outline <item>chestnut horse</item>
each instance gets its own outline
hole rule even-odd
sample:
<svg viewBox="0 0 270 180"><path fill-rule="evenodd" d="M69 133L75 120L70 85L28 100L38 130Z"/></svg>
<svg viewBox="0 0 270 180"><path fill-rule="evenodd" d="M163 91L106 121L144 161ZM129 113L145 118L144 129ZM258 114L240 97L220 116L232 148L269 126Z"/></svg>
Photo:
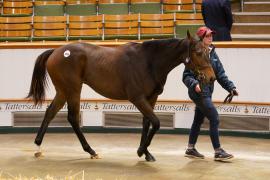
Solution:
<svg viewBox="0 0 270 180"><path fill-rule="evenodd" d="M147 149L150 144L153 137L160 126L159 120L153 111L156 102L158 97L162 92L169 72L177 66L182 63L202 77L208 83L215 80L215 75L209 60L208 53L202 43L196 40L187 32L187 38L183 39L175 39L153 40L147 41L140 43L131 42L121 46L115 47L102 47L85 43L76 43L65 45L56 49L48 50L44 52L37 58L34 69L29 93L27 97L33 99L34 103L38 104L42 103L45 97L46 73L46 69L56 90L56 95L46 111L44 119L39 129L34 143L40 148L44 135L49 124L56 114L63 106L67 101L68 109L68 120L77 135L84 150L90 154L92 158L98 158L96 153L87 142L79 126L80 100L80 96L83 83L87 84L98 93L108 98L122 100L128 100L136 106L139 111L143 114L143 126L140 145L137 151L139 158L144 154L147 161L156 161Z"/></svg>

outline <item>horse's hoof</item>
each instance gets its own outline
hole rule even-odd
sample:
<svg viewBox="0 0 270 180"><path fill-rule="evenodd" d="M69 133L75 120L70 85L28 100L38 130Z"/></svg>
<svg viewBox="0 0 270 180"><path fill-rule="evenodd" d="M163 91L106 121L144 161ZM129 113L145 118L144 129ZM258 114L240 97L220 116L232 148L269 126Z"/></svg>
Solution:
<svg viewBox="0 0 270 180"><path fill-rule="evenodd" d="M145 156L145 160L149 162L153 162L157 160L153 157L155 156L153 156L149 153L148 152Z"/></svg>
<svg viewBox="0 0 270 180"><path fill-rule="evenodd" d="M43 157L42 152L37 152L33 155L37 158L42 157L42 155Z"/></svg>
<svg viewBox="0 0 270 180"><path fill-rule="evenodd" d="M93 154L95 155L91 155L91 159L101 159L101 156L100 158L98 154Z"/></svg>
<svg viewBox="0 0 270 180"><path fill-rule="evenodd" d="M137 154L140 158L144 153L144 151L140 146L137 151Z"/></svg>

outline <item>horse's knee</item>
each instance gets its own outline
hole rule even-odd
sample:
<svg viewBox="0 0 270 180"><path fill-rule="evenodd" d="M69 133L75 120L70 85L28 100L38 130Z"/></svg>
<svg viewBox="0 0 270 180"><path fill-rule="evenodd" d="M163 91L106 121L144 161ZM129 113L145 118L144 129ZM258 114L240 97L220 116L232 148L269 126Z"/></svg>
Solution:
<svg viewBox="0 0 270 180"><path fill-rule="evenodd" d="M70 114L68 114L67 119L71 124L73 122L72 118L73 120L73 116L70 115Z"/></svg>
<svg viewBox="0 0 270 180"><path fill-rule="evenodd" d="M67 118L70 123L76 122L76 118L77 118L76 114L72 113L68 113L68 117Z"/></svg>
<svg viewBox="0 0 270 180"><path fill-rule="evenodd" d="M144 129L149 129L150 125L150 121L147 119L143 118L143 124L142 122L143 126Z"/></svg>

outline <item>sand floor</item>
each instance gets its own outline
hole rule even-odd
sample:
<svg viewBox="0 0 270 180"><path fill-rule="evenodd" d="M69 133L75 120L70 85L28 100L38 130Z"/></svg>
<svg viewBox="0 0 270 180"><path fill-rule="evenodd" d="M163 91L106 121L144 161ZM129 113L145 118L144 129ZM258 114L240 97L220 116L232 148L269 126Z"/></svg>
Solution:
<svg viewBox="0 0 270 180"><path fill-rule="evenodd" d="M207 157L202 160L191 159L184 157L185 150L188 138L188 135L168 135L160 134L156 135L150 146L149 151L154 155L157 160L156 162L145 162L144 157L139 158L136 153L139 144L140 134L99 134L85 133L86 138L93 149L100 155L102 159L91 160L89 154L84 152L77 138L74 133L58 134L47 133L42 144L42 149L44 157L38 158L34 158L34 153L37 149L33 142L36 134L0 134L0 151L1 155L0 164L0 179L39 179L76 179L99 180L119 180L134 179L145 180L152 179L156 180L161 179L170 179L174 180L183 179L203 179L208 180L215 179L243 179L247 180L262 179L264 180L270 177L270 139L263 139L224 136L220 138L223 148L236 156L231 162L218 162L213 160L213 152L209 137L205 135L201 135L198 140L197 149Z"/></svg>

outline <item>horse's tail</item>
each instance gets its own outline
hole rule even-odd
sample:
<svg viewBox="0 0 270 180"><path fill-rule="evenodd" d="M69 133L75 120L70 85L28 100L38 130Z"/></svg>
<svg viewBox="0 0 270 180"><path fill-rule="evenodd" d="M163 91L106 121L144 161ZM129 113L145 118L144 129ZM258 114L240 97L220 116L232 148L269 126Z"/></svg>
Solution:
<svg viewBox="0 0 270 180"><path fill-rule="evenodd" d="M31 83L30 90L26 98L30 98L33 99L35 105L40 104L42 104L45 98L45 87L47 86L46 69L46 63L50 55L53 53L54 49L49 49L51 50L48 50L39 55L36 61L33 72L32 79Z"/></svg>

